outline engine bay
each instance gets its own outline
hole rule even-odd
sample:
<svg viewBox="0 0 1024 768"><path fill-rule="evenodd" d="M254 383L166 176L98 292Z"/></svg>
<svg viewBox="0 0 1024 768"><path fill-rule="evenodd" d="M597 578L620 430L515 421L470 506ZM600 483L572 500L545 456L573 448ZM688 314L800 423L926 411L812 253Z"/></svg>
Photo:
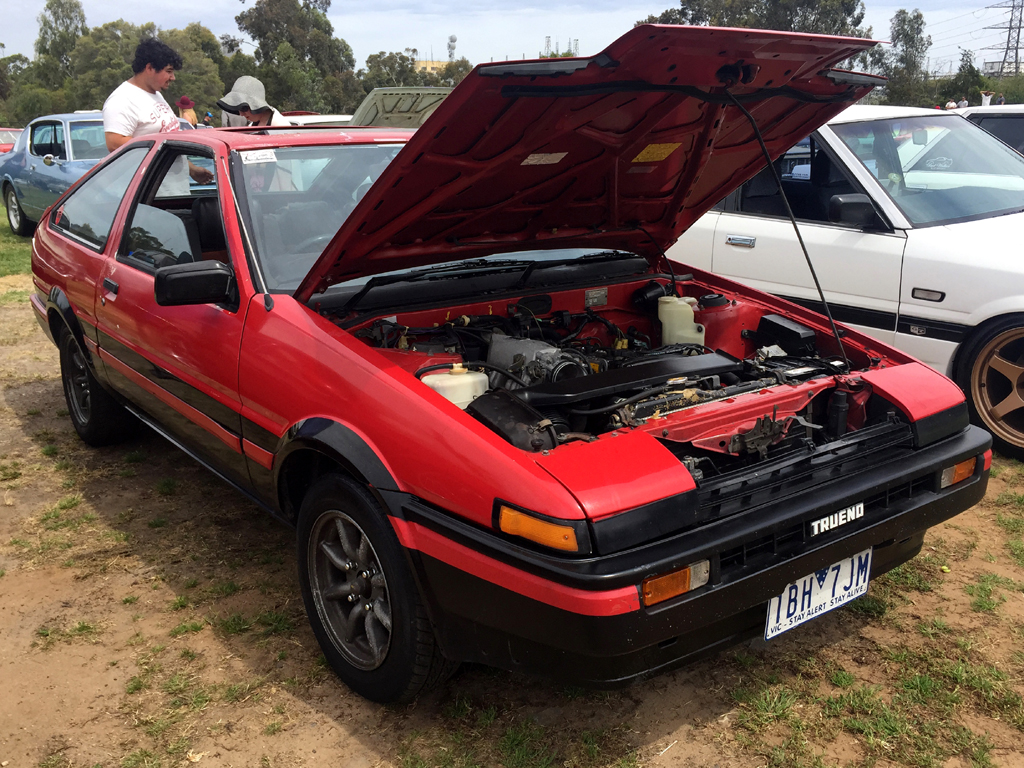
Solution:
<svg viewBox="0 0 1024 768"><path fill-rule="evenodd" d="M614 430L650 426L684 410L748 393L818 381L822 385L807 393L798 412L769 414L723 441L691 441L679 457L694 468L703 461L751 463L793 440L831 441L870 421L863 396L836 387L837 377L878 363L859 345L845 344L846 359L830 334L782 315L768 305L740 294L722 294L699 282L680 282L677 297L669 280L631 281L614 285L531 295L507 301L480 302L442 309L427 309L363 320L349 330L516 447L529 452L546 452L568 443L594 440ZM661 436L673 442L666 428Z"/></svg>

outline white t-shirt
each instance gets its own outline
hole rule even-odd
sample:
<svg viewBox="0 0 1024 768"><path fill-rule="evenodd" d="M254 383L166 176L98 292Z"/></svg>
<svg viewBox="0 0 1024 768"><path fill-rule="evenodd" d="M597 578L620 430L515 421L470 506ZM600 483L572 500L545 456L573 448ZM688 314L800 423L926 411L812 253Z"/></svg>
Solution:
<svg viewBox="0 0 1024 768"><path fill-rule="evenodd" d="M181 131L178 118L160 93L150 93L126 80L108 96L103 106L104 131L134 138L157 133ZM162 183L157 196L189 196L189 180L187 160L184 156L178 156Z"/></svg>

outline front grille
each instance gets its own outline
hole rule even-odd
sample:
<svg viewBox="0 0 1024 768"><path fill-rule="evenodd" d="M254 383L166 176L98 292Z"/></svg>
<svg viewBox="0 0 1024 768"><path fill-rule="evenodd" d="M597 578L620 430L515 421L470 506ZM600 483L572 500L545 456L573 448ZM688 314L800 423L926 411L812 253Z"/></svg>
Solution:
<svg viewBox="0 0 1024 768"><path fill-rule="evenodd" d="M811 538L807 521L800 521L780 530L723 551L718 554L718 568L711 571L718 576L712 579L713 583L729 582L750 572L772 566L802 553ZM877 513L897 504L935 490L935 473L930 472L912 480L886 489L864 500L865 514L862 522L870 522L878 519ZM855 523L812 538L817 542L824 542L841 537L858 528L861 523Z"/></svg>
<svg viewBox="0 0 1024 768"><path fill-rule="evenodd" d="M699 518L701 522L718 519L811 492L816 487L842 477L848 477L875 467L898 461L913 451L913 436L909 426L898 422L887 423L865 428L843 438L821 446L805 443L795 445L781 455L719 476L705 479L698 488L699 504Z"/></svg>

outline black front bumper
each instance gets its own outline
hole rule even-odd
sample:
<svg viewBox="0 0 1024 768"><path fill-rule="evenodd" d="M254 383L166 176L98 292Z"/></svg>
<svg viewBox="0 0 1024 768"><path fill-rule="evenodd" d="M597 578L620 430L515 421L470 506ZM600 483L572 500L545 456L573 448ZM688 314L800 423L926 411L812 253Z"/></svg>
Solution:
<svg viewBox="0 0 1024 768"><path fill-rule="evenodd" d="M415 550L408 551L442 648L450 658L545 675L576 684L605 687L619 686L671 668L764 631L768 601L782 592L786 585L869 547L873 548L872 579L918 554L926 530L975 505L985 494L988 476L981 458L992 442L987 432L971 426L959 434L913 452L901 460L849 477L838 477L809 493L758 507L645 546L612 555L576 560L553 557L521 548L444 514L405 494L383 494L393 515L429 528L508 567L575 589L606 590L639 585L646 576L664 573L705 558L712 561L712 583L686 595L655 606L610 616L585 615L559 608L466 572L455 562L447 562ZM822 536L809 537L809 522L877 495L894 499L853 523ZM974 476L942 491L937 479L943 469L972 456L980 458ZM801 539L793 539L794 523ZM736 560L737 544L744 557Z"/></svg>

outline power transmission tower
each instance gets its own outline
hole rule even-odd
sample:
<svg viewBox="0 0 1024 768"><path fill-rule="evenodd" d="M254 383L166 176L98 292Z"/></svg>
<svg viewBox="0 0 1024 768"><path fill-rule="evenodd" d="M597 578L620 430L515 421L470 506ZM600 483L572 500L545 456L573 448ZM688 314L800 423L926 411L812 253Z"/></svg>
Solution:
<svg viewBox="0 0 1024 768"><path fill-rule="evenodd" d="M1010 13L1006 22L988 27L986 29L1005 29L1007 33L1005 46L991 46L990 49L996 50L1003 49L1003 57L996 76L1000 79L1012 69L1012 74L1016 75L1021 73L1021 55L1020 57L1022 19L1024 15L1024 0L1005 0L1005 1L989 7L1009 9Z"/></svg>

